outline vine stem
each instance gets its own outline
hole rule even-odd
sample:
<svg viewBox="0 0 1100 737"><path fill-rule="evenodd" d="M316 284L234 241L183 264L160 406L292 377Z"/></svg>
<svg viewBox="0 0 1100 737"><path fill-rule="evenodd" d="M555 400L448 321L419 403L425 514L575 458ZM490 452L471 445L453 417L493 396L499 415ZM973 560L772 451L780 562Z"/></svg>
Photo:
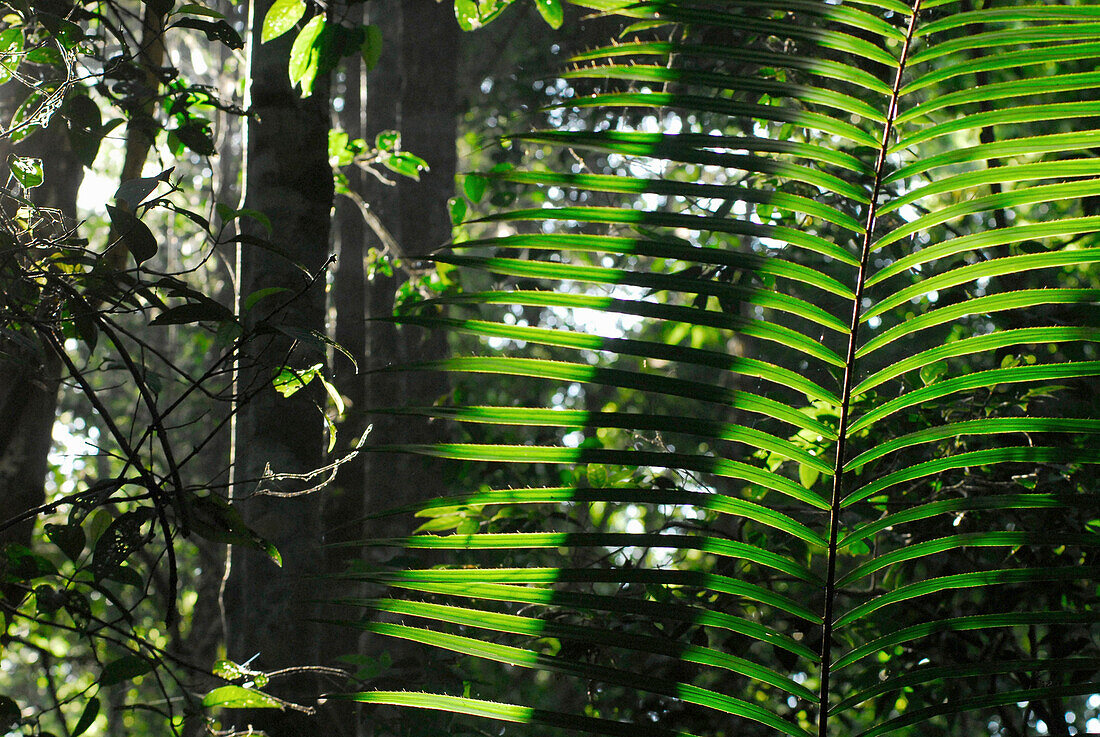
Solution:
<svg viewBox="0 0 1100 737"><path fill-rule="evenodd" d="M828 737L829 707L834 607L836 596L836 566L840 511L843 487L843 473L846 457L851 394L854 377L855 354L858 344L861 308L867 269L877 221L879 196L882 192L888 146L893 134L903 76L921 7L922 0L914 0L912 10L891 93L887 115L874 172L874 182L868 207L860 259L855 287L843 381L836 456L831 497L828 557L822 630L818 728L818 737Z"/></svg>

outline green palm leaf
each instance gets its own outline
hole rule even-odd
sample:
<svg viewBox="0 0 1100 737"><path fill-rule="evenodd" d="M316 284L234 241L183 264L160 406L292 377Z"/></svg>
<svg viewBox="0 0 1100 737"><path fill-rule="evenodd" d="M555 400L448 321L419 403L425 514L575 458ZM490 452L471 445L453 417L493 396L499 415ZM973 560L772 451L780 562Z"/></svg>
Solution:
<svg viewBox="0 0 1100 737"><path fill-rule="evenodd" d="M445 422L452 438L433 443L392 440L370 450L443 459L456 480L454 494L391 512L414 515L418 530L368 541L369 547L402 551L392 566L361 566L346 574L373 592L342 603L375 613L354 626L372 636L430 646L466 674L466 692L427 678L416 693L371 688L344 698L595 733L789 735L1010 734L1005 718L1025 724L1070 713L1085 730L1086 697L1100 690L1100 654L1089 629L1100 623L1100 491L1096 486L1100 303L1100 115L1097 111L1100 3L957 0L642 0L618 9L634 24L622 40L579 54L560 78L570 92L546 110L550 126L508 136L512 157L534 151L521 167L499 167L480 179L513 205L476 212L453 247L435 256L462 287L403 307L397 323L450 333L456 355L403 369L448 373L456 393L432 406L377 410Z"/></svg>

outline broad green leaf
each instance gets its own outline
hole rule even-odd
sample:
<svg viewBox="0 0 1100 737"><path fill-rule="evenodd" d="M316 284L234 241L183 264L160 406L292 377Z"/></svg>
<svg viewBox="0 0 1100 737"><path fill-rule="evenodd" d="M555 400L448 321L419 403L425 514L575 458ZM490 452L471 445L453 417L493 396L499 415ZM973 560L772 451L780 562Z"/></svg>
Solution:
<svg viewBox="0 0 1100 737"><path fill-rule="evenodd" d="M318 363L307 368L301 369L285 366L276 369L274 373L273 384L276 390L285 398L289 398L306 386L319 376L324 364Z"/></svg>
<svg viewBox="0 0 1100 737"><path fill-rule="evenodd" d="M380 151L393 152L397 150L400 146L400 133L393 130L386 130L377 134L375 138L375 145Z"/></svg>
<svg viewBox="0 0 1100 737"><path fill-rule="evenodd" d="M268 297L289 292L290 290L284 287L265 287L257 290L251 293L244 298L241 303L241 308L242 312L246 312L250 310L260 301Z"/></svg>
<svg viewBox="0 0 1100 737"><path fill-rule="evenodd" d="M378 26L374 25L366 25L362 27L364 34L360 52L368 71L373 70L377 65L381 57L383 48L383 38L382 33Z"/></svg>
<svg viewBox="0 0 1100 737"><path fill-rule="evenodd" d="M465 219L468 211L468 207L465 199L460 197L453 197L448 200L448 209L452 225L456 226L461 224Z"/></svg>
<svg viewBox="0 0 1100 737"><path fill-rule="evenodd" d="M10 153L7 160L9 170L26 192L42 184L44 180L43 162L40 158L21 157Z"/></svg>
<svg viewBox="0 0 1100 737"><path fill-rule="evenodd" d="M24 46L24 29L17 27L11 27L0 32L0 85L5 84L11 79L12 75L18 68Z"/></svg>
<svg viewBox="0 0 1100 737"><path fill-rule="evenodd" d="M882 608L918 597L948 590L995 586L1016 583L1042 583L1078 579L1095 575L1098 571L1097 567L1081 566L1068 566L1059 568L1039 568L1029 567L976 571L960 574L948 575L904 585L852 609L840 616L834 625L839 629L849 625Z"/></svg>
<svg viewBox="0 0 1100 737"><path fill-rule="evenodd" d="M369 691L347 694L331 695L327 698L349 700L361 703L385 704L443 711L480 717L512 723L529 724L572 729L600 735L613 735L617 737L636 737L640 734L664 737L696 737L688 733L647 728L640 733L637 725L616 721L515 705L442 694L402 691ZM456 7L461 2L468 2L472 4L473 0L456 0Z"/></svg>
<svg viewBox="0 0 1100 737"><path fill-rule="evenodd" d="M467 174L463 180L463 192L470 201L476 204L482 200L488 185L488 181L486 177L478 174Z"/></svg>
<svg viewBox="0 0 1100 737"><path fill-rule="evenodd" d="M1025 366L984 371L965 375L906 393L857 418L850 427L850 432L855 432L905 408L962 391L984 387L991 387L1004 383L1016 383L1086 377L1100 375L1100 362L1090 361L1048 365Z"/></svg>
<svg viewBox="0 0 1100 737"><path fill-rule="evenodd" d="M196 3L188 3L179 7L175 12L196 15L218 19L224 19L225 15L217 11L204 5Z"/></svg>
<svg viewBox="0 0 1100 737"><path fill-rule="evenodd" d="M174 22L170 27L192 28L203 32L208 41L220 43L233 50L239 50L244 48L244 42L237 30L224 19L208 20L186 17Z"/></svg>
<svg viewBox="0 0 1100 737"><path fill-rule="evenodd" d="M471 31L481 27L481 19L477 0L454 0L454 9L456 18L461 29L465 31Z"/></svg>
<svg viewBox="0 0 1100 737"><path fill-rule="evenodd" d="M261 44L282 36L289 31L304 17L307 7L305 0L275 0L269 8L263 21L261 33ZM296 80L292 74L292 82Z"/></svg>
<svg viewBox="0 0 1100 737"><path fill-rule="evenodd" d="M399 151L382 158L382 163L388 168L396 173L413 179L419 181L420 173L429 170L428 164L421 158L413 154L403 151Z"/></svg>
<svg viewBox="0 0 1100 737"><path fill-rule="evenodd" d="M785 690L812 703L816 701L817 696L801 685L753 662L715 649L671 642L663 638L614 633L599 629L566 624L558 624L541 619L492 613L471 609L395 599L349 600L343 603L356 604L378 611L425 618L466 626L524 635L562 638L668 655L687 661L740 673Z"/></svg>
<svg viewBox="0 0 1100 737"><path fill-rule="evenodd" d="M970 337L916 354L874 374L863 381L852 390L852 395L859 395L883 383L920 367L922 380L926 378L925 368L937 366L936 379L948 370L946 364L936 363L948 358L963 356L1015 345L1039 344L1052 345L1060 342L1073 341L1097 342L1100 338L1100 328L1079 327L1036 327L1002 331L987 335ZM934 383L928 379L924 383Z"/></svg>
<svg viewBox="0 0 1100 737"><path fill-rule="evenodd" d="M942 619L896 630L846 654L833 665L835 669L840 670L872 654L931 635L946 632L970 631L1006 627L1091 623L1100 620L1100 616L1093 612L1046 611L1029 611L967 616Z"/></svg>
<svg viewBox="0 0 1100 737"><path fill-rule="evenodd" d="M332 51L332 30L323 15L314 15L296 35L290 53L288 67L288 75L292 86L300 85L302 98L311 96L315 80L330 70L335 61Z"/></svg>
<svg viewBox="0 0 1100 737"><path fill-rule="evenodd" d="M160 314L148 324L152 325L177 325L211 321L218 322L235 319L232 311L213 300L201 302L193 302L162 310Z"/></svg>
<svg viewBox="0 0 1100 737"><path fill-rule="evenodd" d="M534 0L537 9L542 17L548 25L555 29L560 28L564 21L564 11L560 0Z"/></svg>
<svg viewBox="0 0 1100 737"><path fill-rule="evenodd" d="M64 552L67 557L75 561L79 559L86 543L86 537L83 528L78 525L72 524L60 525L47 523L44 527L47 537Z"/></svg>
<svg viewBox="0 0 1100 737"><path fill-rule="evenodd" d="M202 702L203 706L209 708L242 709L284 709L282 703L270 696L260 691L235 685L227 685L216 688L204 695Z"/></svg>
<svg viewBox="0 0 1100 737"><path fill-rule="evenodd" d="M665 695L720 712L752 720L797 737L809 737L809 733L785 721L758 705L685 683L668 682L648 674L640 675L606 666L549 657L525 649L479 641L472 638L382 622L367 622L360 625L367 631L421 642L461 653L522 667L535 668L565 675L624 685L653 693Z"/></svg>
<svg viewBox="0 0 1100 737"><path fill-rule="evenodd" d="M934 427L908 434L875 446L854 458L846 464L845 469L856 468L892 452L914 445L965 436L1012 433L1039 433L1044 432L1067 433L1100 433L1100 420L1070 418L1014 417L991 417L986 419L965 421Z"/></svg>

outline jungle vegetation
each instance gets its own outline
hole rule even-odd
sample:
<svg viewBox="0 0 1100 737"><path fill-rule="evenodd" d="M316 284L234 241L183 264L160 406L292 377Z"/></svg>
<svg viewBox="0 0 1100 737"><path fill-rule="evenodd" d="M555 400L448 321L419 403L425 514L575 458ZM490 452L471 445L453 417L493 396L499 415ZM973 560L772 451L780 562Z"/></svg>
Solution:
<svg viewBox="0 0 1100 737"><path fill-rule="evenodd" d="M715 735L1066 735L1100 733L1097 561L1100 439L1097 105L1100 5L1086 0L576 0L314 3L292 0L221 6L164 2L8 3L0 35L11 178L3 196L3 477L13 504L4 524L0 728L19 735L210 733ZM77 215L82 172L116 181L97 216ZM58 460L83 442L86 459Z"/></svg>

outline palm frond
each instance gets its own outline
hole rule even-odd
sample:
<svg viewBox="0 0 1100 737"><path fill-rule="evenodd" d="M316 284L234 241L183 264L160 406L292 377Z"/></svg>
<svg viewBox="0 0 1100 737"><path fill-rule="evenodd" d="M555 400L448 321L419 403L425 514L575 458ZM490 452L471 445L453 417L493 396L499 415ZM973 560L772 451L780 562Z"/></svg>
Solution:
<svg viewBox="0 0 1100 737"><path fill-rule="evenodd" d="M460 355L405 369L448 372L471 400L385 411L438 418L456 428L454 442L377 447L464 462L471 487L409 509L424 523L413 535L366 542L405 551L446 551L443 565L354 571L347 576L380 587L377 595L348 602L379 615L353 625L369 633L440 648L531 706L495 703L495 694L365 691L346 698L597 733L881 735L921 726L938 734L996 734L990 724L1058 717L1100 687L1098 580L1097 387L1100 135L1097 107L1100 5L1092 2L737 0L646 0L613 6L633 21L634 37L581 54L562 76L575 91L554 114L571 123L507 139L562 165L495 170L485 180L503 192L540 194L544 204L489 212L463 227L471 236L437 259L461 270L465 291L414 304L397 320L461 336ZM515 667L555 676L555 688L513 681ZM517 407L510 391L541 401Z"/></svg>

